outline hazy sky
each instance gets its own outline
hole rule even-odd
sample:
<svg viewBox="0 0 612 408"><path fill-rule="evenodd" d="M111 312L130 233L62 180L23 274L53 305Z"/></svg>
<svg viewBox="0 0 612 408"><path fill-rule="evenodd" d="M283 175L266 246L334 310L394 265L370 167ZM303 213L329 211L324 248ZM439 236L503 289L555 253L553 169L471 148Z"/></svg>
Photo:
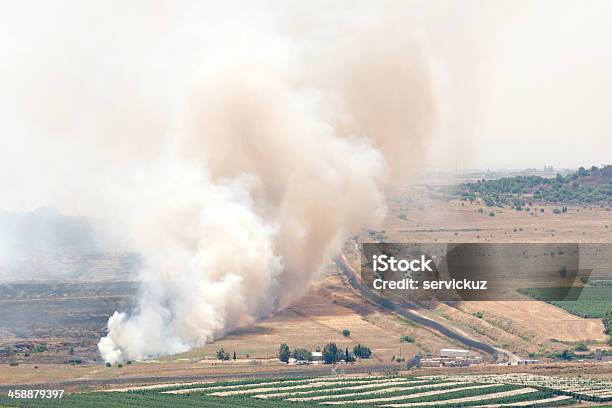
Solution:
<svg viewBox="0 0 612 408"><path fill-rule="evenodd" d="M517 7L507 5L501 9L505 15L481 33L482 50L477 77L480 98L477 131L477 139L472 166L483 167L540 167L546 163L559 167L577 167L612 163L612 24L612 1L532 1L527 2L510 2ZM499 2L488 2L488 8L493 9Z"/></svg>
<svg viewBox="0 0 612 408"><path fill-rule="evenodd" d="M612 163L612 25L612 1L439 1L386 2L390 11L398 7L407 14L406 27L415 28L431 47L431 58L442 81L437 81L437 101L441 111L437 134L429 143L429 164L465 168L500 168L541 167L547 163L562 168ZM78 142L62 139L58 133L68 122L72 128L99 120L98 128L115 131L135 109L152 119L135 128L132 123L122 130L129 134L145 131L151 138L159 137L159 114L149 112L151 102L167 91L168 76L182 71L172 66L175 51L184 57L198 40L184 23L197 24L188 17L199 2L131 1L125 2L3 2L0 8L0 116L1 170L5 173L15 169L24 176L31 168L70 183L68 161L61 159L53 164L56 169L34 167L45 161L52 145L87 167L87 155L78 156L89 135L81 134ZM267 21L262 16L278 14L280 9L292 16L287 22L289 37L299 30L301 20L318 20L329 24L330 16L353 13L358 3L363 10L380 2L282 2L229 2L227 7L211 7L216 24L244 31L244 47L248 47L249 30L266 32L266 24L241 25L246 13L257 14L255 21ZM296 51L271 42L269 54L282 63ZM133 154L133 144L149 153L137 136L134 142L125 137L126 146L117 146L112 155ZM125 91L125 95L117 100L108 89ZM204 47L192 50L195 57L206 54ZM155 78L160 87L152 86L142 78ZM227 46L226 54L232 54L237 42ZM171 45L169 38L180 39ZM170 109L178 109L173 100ZM107 113L101 121L100 111Z"/></svg>

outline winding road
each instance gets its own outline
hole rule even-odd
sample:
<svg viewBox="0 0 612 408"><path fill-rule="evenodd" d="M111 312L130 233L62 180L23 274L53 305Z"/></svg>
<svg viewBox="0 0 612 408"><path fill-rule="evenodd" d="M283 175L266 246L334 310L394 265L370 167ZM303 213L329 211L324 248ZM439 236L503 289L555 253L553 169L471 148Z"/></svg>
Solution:
<svg viewBox="0 0 612 408"><path fill-rule="evenodd" d="M520 358L509 351L494 346L479 340L472 338L445 324L427 317L420 313L417 306L408 309L378 295L363 284L362 283L357 272L350 264L344 253L341 253L333 259L336 265L347 279L352 287L367 299L384 308L427 328L432 329L447 337L458 341L470 348L477 349L491 355L494 360L505 360L515 365Z"/></svg>

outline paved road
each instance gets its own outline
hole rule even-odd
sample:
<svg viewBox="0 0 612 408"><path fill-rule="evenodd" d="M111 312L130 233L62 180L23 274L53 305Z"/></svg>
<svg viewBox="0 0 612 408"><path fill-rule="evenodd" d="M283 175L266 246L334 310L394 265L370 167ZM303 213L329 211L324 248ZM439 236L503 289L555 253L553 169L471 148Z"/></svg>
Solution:
<svg viewBox="0 0 612 408"><path fill-rule="evenodd" d="M359 292L366 298L382 307L391 311L416 323L434 330L448 337L459 341L468 347L480 350L493 356L496 360L502 355L511 362L515 362L519 358L512 353L467 336L448 326L442 323L427 317L421 314L416 306L411 309L401 306L378 295L363 284L357 278L356 271L350 265L345 255L341 253L334 260L337 266L345 276L353 288Z"/></svg>

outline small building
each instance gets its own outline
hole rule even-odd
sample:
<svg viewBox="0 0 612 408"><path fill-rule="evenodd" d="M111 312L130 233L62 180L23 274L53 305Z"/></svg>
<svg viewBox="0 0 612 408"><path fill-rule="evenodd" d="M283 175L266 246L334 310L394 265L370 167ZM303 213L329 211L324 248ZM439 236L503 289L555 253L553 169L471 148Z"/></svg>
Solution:
<svg viewBox="0 0 612 408"><path fill-rule="evenodd" d="M517 361L517 365L525 365L536 364L540 363L540 360L530 359L526 359L524 360L519 360Z"/></svg>
<svg viewBox="0 0 612 408"><path fill-rule="evenodd" d="M441 363L439 359L430 358L420 359L420 366L423 367L440 367L441 365Z"/></svg>
<svg viewBox="0 0 612 408"><path fill-rule="evenodd" d="M468 350L456 349L441 349L440 351L440 355L441 357L454 358L460 357L461 358L467 358L468 356Z"/></svg>
<svg viewBox="0 0 612 408"><path fill-rule="evenodd" d="M311 353L312 357L312 361L322 361L323 359L323 353L319 351L315 351Z"/></svg>

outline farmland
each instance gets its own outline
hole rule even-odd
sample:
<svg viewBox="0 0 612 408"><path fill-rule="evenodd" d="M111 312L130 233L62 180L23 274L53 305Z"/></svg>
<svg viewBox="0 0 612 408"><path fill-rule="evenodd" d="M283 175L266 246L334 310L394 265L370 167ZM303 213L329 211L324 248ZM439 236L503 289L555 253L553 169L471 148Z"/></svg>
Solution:
<svg viewBox="0 0 612 408"><path fill-rule="evenodd" d="M83 407L104 405L109 407L129 405L135 407L155 406L260 407L266 406L279 407L339 406L348 407L365 407L374 406L409 407L434 406L438 407L477 406L481 407L528 406L557 406L577 403L577 399L591 401L608 401L610 384L603 381L577 378L563 380L557 377L513 375L442 376L413 377L393 376L337 376L306 378L264 379L180 384L130 388L104 392L73 393L61 399L39 400L18 400L0 397L0 404L8 406Z"/></svg>
<svg viewBox="0 0 612 408"><path fill-rule="evenodd" d="M607 312L608 308L612 307L612 287L606 286L593 286L595 287L575 288L569 290L578 292L576 301L563 301L549 300L559 297L555 294L566 292L568 288L529 288L521 289L520 292L539 300L547 302L564 309L575 315L586 318L603 318Z"/></svg>

